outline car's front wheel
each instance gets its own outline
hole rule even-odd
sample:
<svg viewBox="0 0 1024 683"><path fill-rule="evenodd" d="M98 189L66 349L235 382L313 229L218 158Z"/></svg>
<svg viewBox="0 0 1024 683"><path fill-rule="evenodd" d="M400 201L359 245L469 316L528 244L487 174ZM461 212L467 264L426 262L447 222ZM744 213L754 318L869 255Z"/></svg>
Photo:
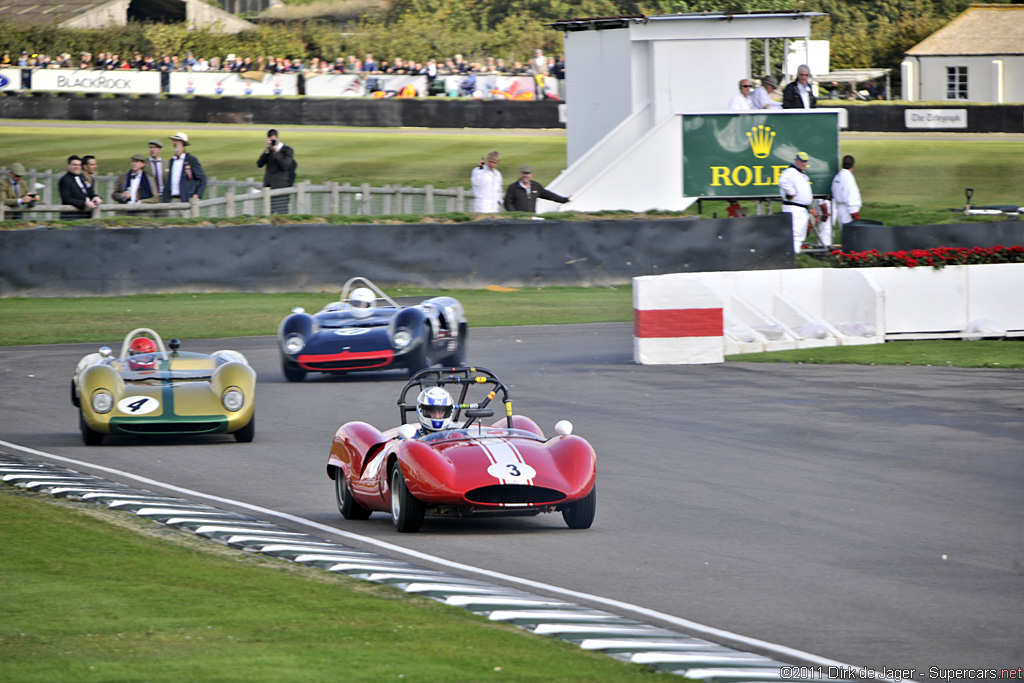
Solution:
<svg viewBox="0 0 1024 683"><path fill-rule="evenodd" d="M460 333L457 342L457 349L443 360L444 365L453 367L465 365L467 353L467 329L463 323L460 327Z"/></svg>
<svg viewBox="0 0 1024 683"><path fill-rule="evenodd" d="M586 497L570 504L562 510L562 515L565 522L569 528L576 529L587 529L592 525L596 512L596 485Z"/></svg>
<svg viewBox="0 0 1024 683"><path fill-rule="evenodd" d="M339 467L335 473L335 488L338 510L345 519L352 520L364 520L370 517L371 511L364 509L355 501L344 472Z"/></svg>
<svg viewBox="0 0 1024 683"><path fill-rule="evenodd" d="M101 445L104 437L104 434L89 427L85 420L83 415L80 412L80 429L83 441L87 445Z"/></svg>
<svg viewBox="0 0 1024 683"><path fill-rule="evenodd" d="M417 348L410 353L410 357L407 366L410 377L414 375L418 372L431 366L431 361L429 357L428 349L429 343L425 340L420 340Z"/></svg>
<svg viewBox="0 0 1024 683"><path fill-rule="evenodd" d="M306 375L306 371L299 367L294 366L282 358L282 371L286 379L290 382L302 382Z"/></svg>
<svg viewBox="0 0 1024 683"><path fill-rule="evenodd" d="M397 530L402 533L416 532L421 528L425 514L425 506L410 493L406 485L400 466L397 462L392 470L390 483L391 487L391 511L394 524Z"/></svg>
<svg viewBox="0 0 1024 683"><path fill-rule="evenodd" d="M254 438L255 426L255 415L254 412L250 420L245 426L238 430L233 434L237 442L244 443L252 442Z"/></svg>

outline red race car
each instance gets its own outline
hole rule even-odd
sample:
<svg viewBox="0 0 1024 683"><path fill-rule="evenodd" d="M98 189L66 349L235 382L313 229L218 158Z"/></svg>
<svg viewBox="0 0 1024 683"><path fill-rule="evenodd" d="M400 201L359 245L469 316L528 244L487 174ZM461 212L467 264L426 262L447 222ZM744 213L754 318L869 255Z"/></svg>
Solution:
<svg viewBox="0 0 1024 683"><path fill-rule="evenodd" d="M480 367L427 368L415 374L404 386L399 397L400 426L383 432L364 422L349 422L340 427L333 440L326 473L334 480L339 511L348 520L367 519L373 511L390 512L398 532L415 532L421 528L425 515L465 517L475 515L524 516L559 511L570 529L590 528L596 512L596 454L588 442L571 434L572 424L563 420L554 426L556 435L547 439L534 421L522 415L513 415L508 389L492 372ZM504 417L490 426L479 421L495 414L489 403L496 398L503 404ZM418 422L406 424L411 412Z"/></svg>

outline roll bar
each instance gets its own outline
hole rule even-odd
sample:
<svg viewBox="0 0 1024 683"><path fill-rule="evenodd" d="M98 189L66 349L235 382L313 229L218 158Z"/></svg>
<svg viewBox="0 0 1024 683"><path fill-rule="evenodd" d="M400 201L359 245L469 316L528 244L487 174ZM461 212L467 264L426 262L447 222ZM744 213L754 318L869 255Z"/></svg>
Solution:
<svg viewBox="0 0 1024 683"><path fill-rule="evenodd" d="M505 416L508 428L513 429L511 401L507 387L495 374L486 368L467 366L458 367L428 368L415 373L404 386L397 401L400 413L400 424L406 424L408 412L415 412L417 408L415 400L423 389L435 386L457 385L462 387L457 398L453 397L456 402L452 420L457 421L465 409L467 418L461 429L467 428L477 419L494 413L484 411L492 399L499 397L505 408ZM466 403L466 398L470 388L477 385L491 388L482 402L476 403ZM414 389L411 403L407 403L407 394Z"/></svg>

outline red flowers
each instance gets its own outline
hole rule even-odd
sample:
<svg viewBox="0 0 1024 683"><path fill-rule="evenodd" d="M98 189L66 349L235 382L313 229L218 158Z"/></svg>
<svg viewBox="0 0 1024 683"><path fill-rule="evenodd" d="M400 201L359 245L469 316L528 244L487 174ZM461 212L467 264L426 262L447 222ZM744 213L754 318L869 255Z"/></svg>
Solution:
<svg viewBox="0 0 1024 683"><path fill-rule="evenodd" d="M874 250L862 252L845 252L838 250L831 252L830 261L834 267L881 267L892 266L915 267L924 265L940 268L946 265L959 265L1005 263L1024 263L1024 246L1005 247L998 245L990 248L974 247L943 247L884 253Z"/></svg>

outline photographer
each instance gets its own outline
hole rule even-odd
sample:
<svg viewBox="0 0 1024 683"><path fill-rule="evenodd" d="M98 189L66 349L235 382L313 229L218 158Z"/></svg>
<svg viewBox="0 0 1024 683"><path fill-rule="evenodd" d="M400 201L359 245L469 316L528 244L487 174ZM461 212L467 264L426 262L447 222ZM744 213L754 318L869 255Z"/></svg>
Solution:
<svg viewBox="0 0 1024 683"><path fill-rule="evenodd" d="M11 164L8 176L0 180L0 200L6 206L12 209L22 208L32 208L40 198L36 193L30 190L30 183L22 180L26 172L23 164L15 162ZM19 220L22 216L21 212L8 213L6 217L13 220Z"/></svg>
<svg viewBox="0 0 1024 683"><path fill-rule="evenodd" d="M281 142L276 129L270 129L267 134L266 146L257 162L259 168L265 168L263 186L272 189L286 188L294 186L296 163L294 157L294 150ZM283 214L288 213L290 204L290 195L271 197L271 211L275 214Z"/></svg>

